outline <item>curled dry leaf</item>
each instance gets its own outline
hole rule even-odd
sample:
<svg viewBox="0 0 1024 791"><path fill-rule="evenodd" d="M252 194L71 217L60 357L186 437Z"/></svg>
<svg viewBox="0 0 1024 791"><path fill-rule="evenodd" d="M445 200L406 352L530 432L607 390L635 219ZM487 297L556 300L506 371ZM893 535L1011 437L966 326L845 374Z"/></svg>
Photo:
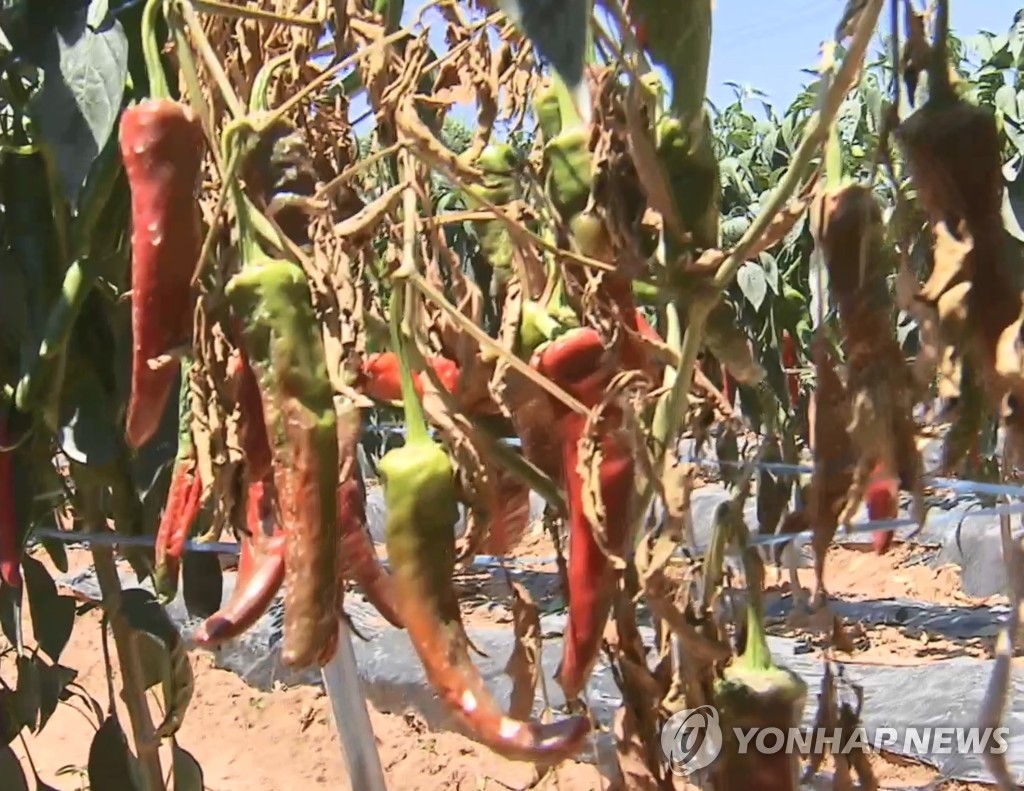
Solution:
<svg viewBox="0 0 1024 791"><path fill-rule="evenodd" d="M940 313L940 329L945 339L957 349L959 357L976 369L991 410L1000 416L1009 433L1012 447L1024 447L1024 370L1012 339L1018 331L1014 326L1022 312L1022 294L1003 256L1004 232L1001 209L1003 182L1001 159L1002 145L993 112L948 94L935 95L898 127L896 134L920 200L930 216L934 241L934 269L922 296Z"/></svg>
<svg viewBox="0 0 1024 791"><path fill-rule="evenodd" d="M533 712L535 691L541 673L542 637L538 608L526 588L517 582L512 582L513 601L512 612L514 631L514 647L504 671L512 680L512 690L510 696L509 716L515 719L527 719Z"/></svg>
<svg viewBox="0 0 1024 791"><path fill-rule="evenodd" d="M845 341L847 372L846 395L851 417L847 427L857 458L845 505L839 520L849 526L862 501L871 476L879 469L884 476L897 478L914 493L914 517L921 521L924 515L922 465L915 439L916 429L912 410L917 400L912 373L906 363L895 334L895 313L887 284L892 267L883 245L884 230L880 205L868 186L851 184L818 194L811 208L811 233L827 264L830 289L838 308Z"/></svg>

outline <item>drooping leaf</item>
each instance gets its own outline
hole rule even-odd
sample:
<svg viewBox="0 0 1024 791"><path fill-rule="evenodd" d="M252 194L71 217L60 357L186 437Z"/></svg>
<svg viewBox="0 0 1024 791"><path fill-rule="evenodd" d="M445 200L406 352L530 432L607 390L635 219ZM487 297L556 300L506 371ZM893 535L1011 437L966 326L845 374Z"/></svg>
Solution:
<svg viewBox="0 0 1024 791"><path fill-rule="evenodd" d="M43 45L40 66L44 72L43 86L31 99L31 109L42 139L54 156L65 197L73 208L76 204L78 196L92 163L113 132L121 107L128 70L128 43L119 21L109 18L97 29L89 28L89 7L83 7L58 22Z"/></svg>
<svg viewBox="0 0 1024 791"><path fill-rule="evenodd" d="M23 559L23 571L35 638L40 647L54 662L58 661L72 633L75 615L75 600L72 596L59 595L53 580L43 564L27 554Z"/></svg>
<svg viewBox="0 0 1024 791"><path fill-rule="evenodd" d="M538 608L527 590L520 584L513 582L513 605L512 610L515 638L514 648L505 668L505 673L512 679L513 685L510 701L509 716L518 719L529 718L533 710L536 685L539 680L541 647L541 630Z"/></svg>
<svg viewBox="0 0 1024 791"><path fill-rule="evenodd" d="M5 747L11 743L21 731L23 724L18 717L16 695L14 690L0 688L0 747Z"/></svg>
<svg viewBox="0 0 1024 791"><path fill-rule="evenodd" d="M193 755L179 746L175 739L172 743L172 767L175 791L204 791L204 777L201 767Z"/></svg>
<svg viewBox="0 0 1024 791"><path fill-rule="evenodd" d="M61 573L67 573L69 568L66 548L63 542L58 540L45 538L40 541L54 565Z"/></svg>
<svg viewBox="0 0 1024 791"><path fill-rule="evenodd" d="M766 251L762 251L758 257L768 285L776 296L780 292L780 278L778 261L774 255Z"/></svg>
<svg viewBox="0 0 1024 791"><path fill-rule="evenodd" d="M744 296L755 310L759 310L767 296L768 286L764 271L757 265L746 261L737 272L736 281Z"/></svg>
<svg viewBox="0 0 1024 791"><path fill-rule="evenodd" d="M59 664L49 664L38 654L34 658L39 680L39 719L38 730L41 731L55 711L59 702L70 697L66 688L77 678L78 671Z"/></svg>
<svg viewBox="0 0 1024 791"><path fill-rule="evenodd" d="M15 712L19 722L33 731L36 731L40 710L40 681L38 669L31 655L22 654L18 656L16 663L17 671L17 684L15 692Z"/></svg>
<svg viewBox="0 0 1024 791"><path fill-rule="evenodd" d="M90 746L88 761L88 777L91 791L133 791L136 787L130 767L131 756L125 734L116 716L108 715L95 734Z"/></svg>
<svg viewBox="0 0 1024 791"><path fill-rule="evenodd" d="M3 791L29 791L28 781L22 766L11 748L8 744L7 746L0 747L0 776L3 780Z"/></svg>
<svg viewBox="0 0 1024 791"><path fill-rule="evenodd" d="M157 727L157 734L164 737L173 735L180 727L191 699L194 687L194 677L184 644L176 627L152 593L140 588L134 588L123 591L121 612L132 629L144 636L159 642L164 650L160 655L161 672L165 714L163 722ZM154 670L146 670L147 675Z"/></svg>

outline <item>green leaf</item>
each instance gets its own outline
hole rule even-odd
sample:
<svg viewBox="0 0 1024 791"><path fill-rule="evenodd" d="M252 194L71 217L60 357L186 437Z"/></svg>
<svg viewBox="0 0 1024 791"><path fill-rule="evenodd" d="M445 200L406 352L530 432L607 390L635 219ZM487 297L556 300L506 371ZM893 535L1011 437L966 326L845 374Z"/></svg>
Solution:
<svg viewBox="0 0 1024 791"><path fill-rule="evenodd" d="M43 86L31 99L31 110L42 139L54 157L65 196L73 209L76 205L79 193L93 162L113 132L120 112L128 71L128 43L119 20L111 19L101 29L89 29L89 8L81 8L75 14L56 26L43 46L40 66L44 73Z"/></svg>
<svg viewBox="0 0 1024 791"><path fill-rule="evenodd" d="M0 630L8 641L20 653L23 649L23 636L21 620L22 614L22 588L11 588L0 581Z"/></svg>
<svg viewBox="0 0 1024 791"><path fill-rule="evenodd" d="M780 274L778 261L774 255L766 251L759 253L759 260L764 272L768 285L774 294L778 295L780 292Z"/></svg>
<svg viewBox="0 0 1024 791"><path fill-rule="evenodd" d="M71 694L67 692L67 688L77 677L78 671L59 664L48 664L38 654L35 658L40 688L39 718L38 731L42 730L57 708L58 702L68 699Z"/></svg>
<svg viewBox="0 0 1024 791"><path fill-rule="evenodd" d="M35 638L40 647L53 661L57 662L71 635L75 617L75 599L70 596L58 595L55 584L44 566L36 559L26 555L23 559L23 569L28 600Z"/></svg>
<svg viewBox="0 0 1024 791"><path fill-rule="evenodd" d="M742 293L755 310L759 310L767 296L768 284L764 271L757 265L746 261L737 272L736 281Z"/></svg>
<svg viewBox="0 0 1024 791"><path fill-rule="evenodd" d="M31 656L22 654L18 656L16 664L17 668L17 686L15 692L15 712L19 722L35 732L39 721L40 705L40 681L38 669Z"/></svg>
<svg viewBox="0 0 1024 791"><path fill-rule="evenodd" d="M22 730L23 724L18 717L16 695L15 691L8 689L0 688L0 748L8 746Z"/></svg>
<svg viewBox="0 0 1024 791"><path fill-rule="evenodd" d="M589 0L499 0L499 6L506 15L520 27L542 57L549 62L572 93L589 98L584 81L584 68L589 40L589 28L593 2Z"/></svg>
<svg viewBox="0 0 1024 791"><path fill-rule="evenodd" d="M175 739L172 743L172 767L175 791L204 791L204 778L202 770L198 762L193 755L179 746Z"/></svg>
<svg viewBox="0 0 1024 791"><path fill-rule="evenodd" d="M90 746L88 761L88 778L91 791L131 791L136 788L130 766L130 754L125 734L116 716L108 715L94 736Z"/></svg>
<svg viewBox="0 0 1024 791"><path fill-rule="evenodd" d="M1024 181L1019 174L1017 180L1006 184L1004 189L1001 210L1001 215L1006 232L1020 242L1024 242L1024 229L1021 221L1024 216Z"/></svg>
<svg viewBox="0 0 1024 791"><path fill-rule="evenodd" d="M69 568L66 548L63 542L59 540L49 538L45 538L40 541L54 565L60 572L66 574Z"/></svg>
<svg viewBox="0 0 1024 791"><path fill-rule="evenodd" d="M159 659L162 682L165 715L164 720L157 728L157 734L164 737L171 736L179 729L192 697L194 686L194 678L186 649L177 629L153 594L141 588L134 588L123 591L121 613L133 630L160 643L164 649ZM154 672L155 667L144 671L148 674Z"/></svg>
<svg viewBox="0 0 1024 791"><path fill-rule="evenodd" d="M0 778L3 778L3 791L29 791L28 780L20 763L10 746L0 747Z"/></svg>

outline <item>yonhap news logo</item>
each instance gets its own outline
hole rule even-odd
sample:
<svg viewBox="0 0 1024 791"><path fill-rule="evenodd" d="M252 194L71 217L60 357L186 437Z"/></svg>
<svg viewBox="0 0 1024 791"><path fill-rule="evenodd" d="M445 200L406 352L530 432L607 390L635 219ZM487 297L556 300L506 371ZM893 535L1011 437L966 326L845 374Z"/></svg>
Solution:
<svg viewBox="0 0 1024 791"><path fill-rule="evenodd" d="M679 711L668 719L661 732L661 742L662 750L674 774L686 776L709 766L717 758L722 746L723 739L717 710L709 705L703 705L696 708Z"/></svg>
<svg viewBox="0 0 1024 791"><path fill-rule="evenodd" d="M850 729L806 728L732 728L730 732L734 750L738 753L817 755L875 751L886 749L912 756L991 753L1002 754L1008 750L1009 729L1005 727L990 728L939 726L899 728L881 727L869 731L862 727ZM723 732L718 711L708 704L697 708L680 711L668 719L660 735L663 754L674 774L687 776L710 766L718 758L723 746Z"/></svg>

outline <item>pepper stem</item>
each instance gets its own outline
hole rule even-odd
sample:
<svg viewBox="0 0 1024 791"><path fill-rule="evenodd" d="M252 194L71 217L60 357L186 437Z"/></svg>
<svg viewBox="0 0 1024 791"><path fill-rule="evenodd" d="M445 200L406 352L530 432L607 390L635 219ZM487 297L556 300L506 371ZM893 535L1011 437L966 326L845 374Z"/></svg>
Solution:
<svg viewBox="0 0 1024 791"><path fill-rule="evenodd" d="M169 98L170 92L163 66L160 53L160 48L156 34L156 24L158 15L162 9L164 0L147 0L143 10L141 22L141 34L144 59L149 81L149 91L152 98Z"/></svg>
<svg viewBox="0 0 1024 791"><path fill-rule="evenodd" d="M405 283L395 283L391 293L389 324L392 347L398 359L400 373L403 407L407 433L406 438L406 445L427 444L431 442L426 420L421 401L416 391L410 364L409 356L401 326L405 308Z"/></svg>
<svg viewBox="0 0 1024 791"><path fill-rule="evenodd" d="M773 670L775 666L766 638L762 611L761 588L763 572L760 559L755 549L749 547L744 550L743 562L748 588L748 600L746 610L746 644L740 662L744 667L754 670Z"/></svg>

